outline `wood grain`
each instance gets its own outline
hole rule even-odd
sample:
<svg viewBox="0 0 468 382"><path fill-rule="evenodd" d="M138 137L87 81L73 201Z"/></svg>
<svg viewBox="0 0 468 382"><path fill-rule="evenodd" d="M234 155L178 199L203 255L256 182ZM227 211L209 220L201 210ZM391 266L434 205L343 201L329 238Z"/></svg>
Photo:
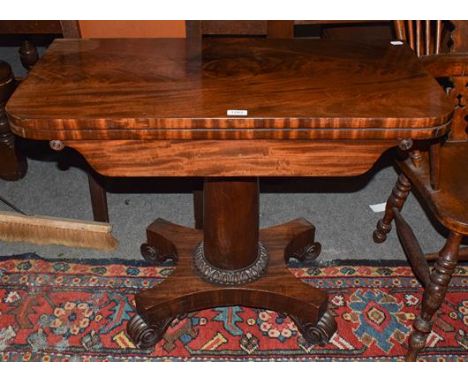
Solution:
<svg viewBox="0 0 468 382"><path fill-rule="evenodd" d="M204 256L211 265L221 269L243 269L254 263L258 255L259 209L259 183L258 178L246 178L232 179L219 178L204 181L204 224L203 228L204 236Z"/></svg>
<svg viewBox="0 0 468 382"><path fill-rule="evenodd" d="M267 22L267 38L288 39L294 37L294 22L289 20L273 20Z"/></svg>
<svg viewBox="0 0 468 382"><path fill-rule="evenodd" d="M96 171L107 176L204 176L208 177L227 176L231 177L242 176L346 176L359 175L370 169L384 151L396 145L398 141L327 141L323 142L303 141L271 140L207 141L198 140L194 141L127 141L65 141L66 145L78 150Z"/></svg>
<svg viewBox="0 0 468 382"><path fill-rule="evenodd" d="M451 20L451 22L454 26L454 29L452 33L453 47L453 52L464 52L468 51L468 20Z"/></svg>
<svg viewBox="0 0 468 382"><path fill-rule="evenodd" d="M185 139L197 138L201 131L205 133L204 139L257 139L257 130L263 138L293 138L299 129L307 130L296 134L304 136L310 130L323 129L322 138L336 139L336 131L352 128L386 139L388 132L409 129L404 134L422 139L433 137L433 129L450 121L452 108L436 81L426 72L408 47L386 44L362 44L348 41L240 39L212 39L203 43L202 55L189 56L190 42L180 39L106 39L72 40L62 39L55 41L9 102L7 108L14 132L25 137L36 139L83 139L92 134L99 139L153 139L174 139L174 134L183 134ZM247 109L248 118L226 117L227 109ZM310 133L310 139L316 139L315 133Z"/></svg>
<svg viewBox="0 0 468 382"><path fill-rule="evenodd" d="M420 58L421 62L425 68L427 70L435 77L466 76L468 75L468 52L463 52L459 53L448 53L435 55L425 56Z"/></svg>
<svg viewBox="0 0 468 382"><path fill-rule="evenodd" d="M289 314L296 324L307 323L314 326L327 309L328 303L327 295L324 291L312 287L294 277L286 267L284 250L290 242L295 240L296 236L313 226L304 219L298 219L285 224L268 228L260 231L260 239L268 249L269 257L268 267L264 276L256 281L241 285L229 287L209 283L201 279L194 271L192 256L193 249L202 239L202 232L157 219L150 228L158 233L150 244L156 248L164 248L167 242L173 243L173 247L177 252L177 264L175 270L167 280L153 288L145 290L135 296L137 312L150 324L156 324L170 320L179 315L212 307L238 305L263 308ZM301 330L303 335L307 337L307 330Z"/></svg>

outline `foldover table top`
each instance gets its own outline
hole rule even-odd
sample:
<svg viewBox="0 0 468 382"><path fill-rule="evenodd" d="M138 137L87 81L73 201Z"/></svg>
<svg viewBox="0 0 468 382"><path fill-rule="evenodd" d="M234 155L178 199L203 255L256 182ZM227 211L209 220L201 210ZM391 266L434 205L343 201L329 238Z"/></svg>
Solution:
<svg viewBox="0 0 468 382"><path fill-rule="evenodd" d="M371 44L328 40L309 40L227 39L205 40L198 51L187 39L57 39L50 47L9 101L7 108L12 129L17 134L26 138L75 140L84 139L325 139L392 139L404 137L422 139L434 137L445 133L453 109L439 85L422 67L414 53L405 45L393 45L389 42ZM247 116L228 116L228 110L244 110Z"/></svg>

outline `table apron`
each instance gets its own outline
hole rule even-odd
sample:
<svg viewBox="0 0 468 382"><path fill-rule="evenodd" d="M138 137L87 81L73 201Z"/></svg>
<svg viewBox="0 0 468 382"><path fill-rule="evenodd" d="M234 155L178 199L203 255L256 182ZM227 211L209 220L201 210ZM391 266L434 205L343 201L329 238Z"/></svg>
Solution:
<svg viewBox="0 0 468 382"><path fill-rule="evenodd" d="M367 172L384 152L390 148L398 145L399 140L371 141L304 141L272 140L222 140L218 141L208 140L185 141L157 140L152 141L130 140L81 140L79 141L64 141L65 145L79 151L94 169L105 176L122 177L179 177L190 176L213 177L274 176L355 176Z"/></svg>

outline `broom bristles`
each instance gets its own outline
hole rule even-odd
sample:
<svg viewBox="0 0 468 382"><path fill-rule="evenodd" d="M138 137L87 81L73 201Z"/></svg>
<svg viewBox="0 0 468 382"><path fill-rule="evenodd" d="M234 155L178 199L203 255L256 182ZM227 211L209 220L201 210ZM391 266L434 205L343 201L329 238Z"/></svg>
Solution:
<svg viewBox="0 0 468 382"><path fill-rule="evenodd" d="M13 242L24 241L41 245L47 245L51 244L62 245L70 247L87 248L109 251L116 249L118 243L111 231L111 225L106 223L99 223L66 219L57 219L49 217L31 216L26 216L14 213L2 212L0 215L0 240Z"/></svg>

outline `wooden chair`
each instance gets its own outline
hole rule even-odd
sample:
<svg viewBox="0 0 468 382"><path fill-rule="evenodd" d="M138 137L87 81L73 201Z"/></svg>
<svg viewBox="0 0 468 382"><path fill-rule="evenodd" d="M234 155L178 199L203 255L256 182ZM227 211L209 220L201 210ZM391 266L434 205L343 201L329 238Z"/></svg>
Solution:
<svg viewBox="0 0 468 382"><path fill-rule="evenodd" d="M16 137L11 133L5 111L5 107L6 103L21 79L15 77L10 65L4 61L0 61L0 179L13 181L18 180L25 176L27 169L27 162L25 157L16 144ZM41 20L13 21L4 20L0 22L0 35L17 36L30 36L59 35L66 32L70 22L64 21ZM19 52L21 60L24 67L29 70L39 57L36 49L28 39L22 39Z"/></svg>
<svg viewBox="0 0 468 382"><path fill-rule="evenodd" d="M466 42L456 41L461 36L450 30L457 24L439 21L395 21L396 38L408 43L415 51L428 71L432 73L435 78L448 80L452 83L448 89L448 95L454 102L454 113L450 135L441 140L423 144L414 144L405 157L396 162L401 172L392 193L388 199L384 217L378 221L373 237L376 243L384 242L391 229L391 222L395 219L397 232L412 269L424 288L421 311L414 323L414 330L410 338L406 360L413 361L424 347L428 336L431 332L433 316L442 304L453 273L459 259L468 260L468 248L460 248L463 236L468 236L468 137L466 100L468 96L468 53L457 52L457 48ZM449 232L445 245L438 253L425 255L422 250L411 228L400 213L411 189L417 193L430 212ZM444 53L444 42L452 39L450 52ZM436 260L433 270L429 269L428 260Z"/></svg>
<svg viewBox="0 0 468 382"><path fill-rule="evenodd" d="M15 144L15 136L11 133L4 110L4 106L20 79L17 80L14 76L9 65L1 60L0 65L0 159L2 159L2 166L0 166L0 178L7 180L17 180L21 178L26 174L27 164L26 159ZM0 34L37 35L46 35L51 34L62 35L66 38L70 38L79 37L79 30L77 21L0 21ZM100 178L96 173L89 173L88 175L90 194L94 221L109 222L107 199L107 195L98 178ZM39 58L38 52L35 46L28 39L24 39L21 43L19 51L21 62L25 69L29 71L35 65Z"/></svg>

